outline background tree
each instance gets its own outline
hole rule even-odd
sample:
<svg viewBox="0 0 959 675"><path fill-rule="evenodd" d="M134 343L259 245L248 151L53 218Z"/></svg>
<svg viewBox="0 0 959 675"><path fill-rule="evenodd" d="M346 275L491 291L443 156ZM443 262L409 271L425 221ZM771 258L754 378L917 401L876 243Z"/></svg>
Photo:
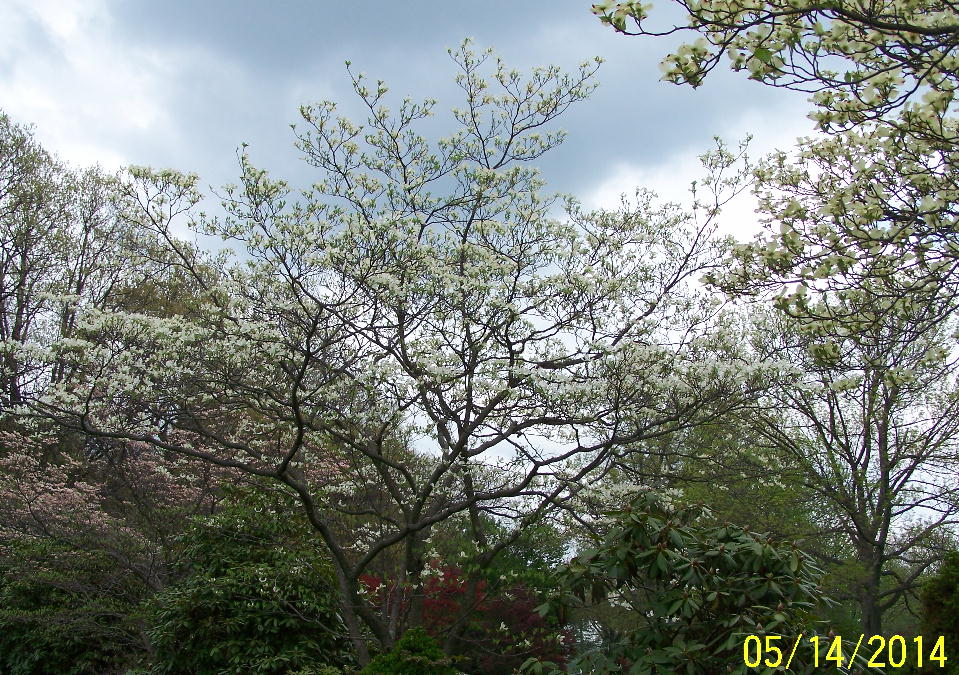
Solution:
<svg viewBox="0 0 959 675"><path fill-rule="evenodd" d="M23 343L44 333L43 320L52 318L44 311L52 302L43 294L52 292L62 273L66 246L65 230L68 218L68 199L64 189L66 178L63 171L33 138L29 131L15 124L4 114L0 113L0 339L3 345L3 408L20 402L22 389L33 376L29 361L25 363L6 345Z"/></svg>
<svg viewBox="0 0 959 675"><path fill-rule="evenodd" d="M644 442L619 459L609 482L627 488L638 485L674 491L690 503L702 503L718 522L729 521L771 534L778 539L789 540L806 537L814 532L821 542L824 533L818 525L826 519L819 497L795 480L790 457L776 453L760 435L740 419L727 415L715 421ZM610 491L591 490L588 494L592 504L584 505L584 512L593 514L614 508L620 496L615 489Z"/></svg>
<svg viewBox="0 0 959 675"><path fill-rule="evenodd" d="M24 388L39 391L50 379L61 380L69 376L62 362L41 362L20 346L29 343L49 346L54 340L72 338L80 308L115 309L123 307L131 311L161 310L168 313L177 309L168 297L173 288L179 293L181 305L197 294L177 268L187 260L194 261L197 253L186 242L179 242L175 260L158 245L159 234L152 222L125 218L129 203L139 196L124 192L117 178L94 168L80 171L66 167L42 149L29 128L18 125L0 111L0 354L3 360L1 399L7 423L11 406L22 400ZM149 300L143 292L146 287L153 291Z"/></svg>
<svg viewBox="0 0 959 675"><path fill-rule="evenodd" d="M16 414L16 403L55 382L66 389L83 385L61 357L38 358L28 345L47 347L58 341L67 342L76 334L78 314L91 309L123 309L163 316L187 311L197 292L157 246L158 233L122 217L126 196L116 178L97 169L75 170L44 151L28 127L18 125L0 112L0 430L0 506L0 545L3 549L3 631L9 638L2 647L4 672L114 672L133 665L151 651L141 604L170 582L177 544L174 540L192 514L213 510L217 480L223 475L208 464L197 466L142 444L90 438L42 424L32 424Z"/></svg>
<svg viewBox="0 0 959 675"><path fill-rule="evenodd" d="M5 512L2 533L4 538L19 539L51 540L74 550L98 551L135 575L148 588L155 591L165 586L173 554L174 538L188 519L196 514L212 512L217 501L217 484L225 479L224 473L182 458L165 457L152 448L130 443L112 449L113 453L93 461L75 458L59 444L55 436L27 438L7 432L2 438L4 456L0 463L0 496Z"/></svg>
<svg viewBox="0 0 959 675"><path fill-rule="evenodd" d="M852 546L859 570L857 584L863 624L866 632L881 633L883 612L919 589L922 573L941 556L959 516L959 491L953 478L959 465L959 448L954 441L957 431L956 359L946 350L952 329L950 324L935 324L923 333L921 312L937 313L935 306L923 305L915 321L881 321L848 335L827 334L794 321L768 313L757 330L759 355L787 359L801 371L798 380L768 391L745 414L744 420L777 453L789 457L793 472L785 479L798 480L827 506L828 529L835 527Z"/></svg>

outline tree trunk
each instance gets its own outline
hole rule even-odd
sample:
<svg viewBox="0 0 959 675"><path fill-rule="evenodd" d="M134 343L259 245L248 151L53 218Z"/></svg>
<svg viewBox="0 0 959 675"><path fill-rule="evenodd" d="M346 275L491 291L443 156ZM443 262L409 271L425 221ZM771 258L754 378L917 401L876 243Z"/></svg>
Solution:
<svg viewBox="0 0 959 675"><path fill-rule="evenodd" d="M861 600L863 632L867 637L882 634L882 612L876 597L876 592L872 590L868 590L864 588Z"/></svg>
<svg viewBox="0 0 959 675"><path fill-rule="evenodd" d="M867 575L861 586L860 593L860 603L862 614L862 621L863 631L868 640L871 635L882 635L882 611L879 600L879 590L881 574L881 564L874 560L864 561Z"/></svg>
<svg viewBox="0 0 959 675"><path fill-rule="evenodd" d="M362 633L358 616L351 603L354 597L351 586L345 575L338 565L334 564L337 580L340 587L341 603L344 622L348 630L350 639L356 652L360 666L369 665L370 657L366 642Z"/></svg>

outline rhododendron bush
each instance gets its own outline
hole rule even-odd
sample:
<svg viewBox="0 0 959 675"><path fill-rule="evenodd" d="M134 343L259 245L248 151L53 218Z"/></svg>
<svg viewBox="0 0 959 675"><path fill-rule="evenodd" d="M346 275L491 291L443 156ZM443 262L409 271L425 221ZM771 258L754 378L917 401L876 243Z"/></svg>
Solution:
<svg viewBox="0 0 959 675"><path fill-rule="evenodd" d="M0 559L0 670L5 673L55 672L72 674L121 672L142 657L149 645L139 611L140 604L148 594L142 582L130 570L117 567L108 554L101 551L82 551L49 539L5 541Z"/></svg>
<svg viewBox="0 0 959 675"><path fill-rule="evenodd" d="M800 548L731 524L709 525L707 511L646 489L635 494L616 511L607 513L610 526L605 534L556 573L559 592L539 609L546 615L562 615L584 605L605 604L625 616L627 628L617 641L581 652L571 665L571 673L629 672L650 675L681 672L693 675L708 675L724 671L744 675L753 669L739 660L745 635L779 636L814 635L820 631L811 611L827 601L818 582L822 574ZM554 663L531 659L520 668L523 673L565 673ZM796 654L791 667L797 673L816 673L819 663L806 654ZM865 666L865 658L860 655L854 666Z"/></svg>
<svg viewBox="0 0 959 675"><path fill-rule="evenodd" d="M154 596L148 607L152 673L217 672L275 674L321 671L328 667L334 671L353 662L352 649L340 616L332 572L322 546L303 519L289 517L295 510L290 492L247 487L227 490L226 502L216 515L195 519L178 540L182 547L177 566L182 573L178 582Z"/></svg>

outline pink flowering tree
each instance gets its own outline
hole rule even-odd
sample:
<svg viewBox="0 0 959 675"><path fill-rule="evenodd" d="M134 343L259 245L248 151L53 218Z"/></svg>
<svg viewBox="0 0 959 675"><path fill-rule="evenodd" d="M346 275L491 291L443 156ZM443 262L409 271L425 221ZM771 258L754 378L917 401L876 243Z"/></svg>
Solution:
<svg viewBox="0 0 959 675"><path fill-rule="evenodd" d="M217 499L215 486L224 480L223 470L179 457L165 457L152 446L130 442L118 445L113 454L91 461L76 458L63 450L63 440L52 436L40 437L7 432L0 435L0 494L5 514L0 535L5 542L28 539L49 539L75 550L104 552L117 566L133 573L148 589L155 591L165 587L176 535L191 516L212 512Z"/></svg>
<svg viewBox="0 0 959 675"><path fill-rule="evenodd" d="M31 660L48 659L44 668L108 671L152 651L141 609L144 601L176 580L177 538L194 515L211 512L216 501L217 486L225 481L222 469L176 457L165 457L151 446L130 442L86 450L97 457L82 457L68 435L0 433L0 506L4 515L0 528L0 547L4 563L0 567L0 594L2 598L0 654L0 668L22 669Z"/></svg>

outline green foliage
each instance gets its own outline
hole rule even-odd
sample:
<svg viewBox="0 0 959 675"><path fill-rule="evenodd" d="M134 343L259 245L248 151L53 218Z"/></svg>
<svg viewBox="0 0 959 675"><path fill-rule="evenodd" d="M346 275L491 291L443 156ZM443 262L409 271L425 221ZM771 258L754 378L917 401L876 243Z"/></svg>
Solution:
<svg viewBox="0 0 959 675"><path fill-rule="evenodd" d="M632 626L604 648L586 651L570 664L570 672L686 673L690 675L723 672L731 665L735 672L744 672L742 644L747 634L793 636L812 631L814 607L824 599L817 585L819 573L802 551L737 526L706 524L704 509L673 505L665 496L645 491L634 498L627 507L612 514L613 526L597 548L582 553L557 575L561 593L541 610L562 616L583 603L608 603L630 609ZM807 654L797 654L791 666L792 672L808 672ZM552 672L546 664L526 663L524 672Z"/></svg>
<svg viewBox="0 0 959 675"><path fill-rule="evenodd" d="M417 627L407 631L390 652L376 656L367 667L361 671L361 675L456 675L459 671L451 665L451 660L445 657L436 641L424 629Z"/></svg>
<svg viewBox="0 0 959 675"><path fill-rule="evenodd" d="M239 492L234 503L216 516L200 520L183 538L184 557L192 566L185 580L156 596L150 634L156 653L153 673L261 673L318 672L321 667L345 665L352 661L326 556L301 521L288 515L295 506L289 496L256 492Z"/></svg>
<svg viewBox="0 0 959 675"><path fill-rule="evenodd" d="M434 536L432 544L441 561L449 561L466 572L480 576L493 586L498 585L504 577L512 583L521 583L530 589L551 588L551 574L568 556L569 534L550 522L540 522L524 527L518 532L502 522L481 514L478 522L488 540L501 541L515 536L514 541L490 561L484 561L471 532L473 525L467 518L452 519L437 530L440 536Z"/></svg>
<svg viewBox="0 0 959 675"><path fill-rule="evenodd" d="M862 628L858 603L849 601L856 597L858 579L862 578L862 567L855 559L855 549L847 534L835 532L836 509L803 479L801 458L773 448L749 427L746 420L739 418L690 430L683 439L665 438L662 443L672 443L673 453L683 453L681 468L673 484L681 489L684 501L705 504L711 513L710 520L714 525L729 521L756 531L769 533L776 539L795 541L817 561L845 561L825 565L825 574L819 581L830 598L847 600L822 609L820 614L838 634L859 633Z"/></svg>
<svg viewBox="0 0 959 675"><path fill-rule="evenodd" d="M98 675L121 672L145 651L136 616L137 605L130 598L143 589L127 573L117 573L115 563L103 555L70 550L49 540L31 541L19 540L6 547L0 557L0 673L7 675L40 675L47 672L68 675Z"/></svg>
<svg viewBox="0 0 959 675"><path fill-rule="evenodd" d="M777 538L793 539L821 529L818 524L825 516L817 494L798 479L792 458L769 448L768 443L750 427L746 418L727 416L719 423L705 424L657 439L643 445L638 458L630 457L624 468L639 472L640 479L651 474L664 481L665 485L681 489L684 501L705 504L714 522L728 521L748 526L755 531L770 532ZM659 465L651 465L651 461L658 461Z"/></svg>
<svg viewBox="0 0 959 675"><path fill-rule="evenodd" d="M948 675L959 674L959 604L959 552L950 552L946 556L937 574L925 584L922 594L922 624L921 633L930 646L941 635L945 637L945 655L949 658L944 669L937 668L933 671Z"/></svg>

